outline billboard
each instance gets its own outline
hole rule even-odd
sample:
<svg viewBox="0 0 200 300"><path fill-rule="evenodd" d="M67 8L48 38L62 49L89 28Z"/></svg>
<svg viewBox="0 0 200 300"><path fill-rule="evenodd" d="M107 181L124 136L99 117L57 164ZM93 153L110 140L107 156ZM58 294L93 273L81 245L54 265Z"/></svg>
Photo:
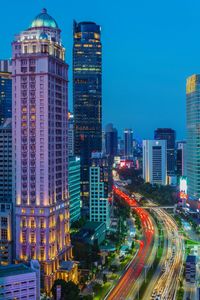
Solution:
<svg viewBox="0 0 200 300"><path fill-rule="evenodd" d="M187 192L188 189L187 184L187 177L183 176L181 178L180 176L179 191L180 192L179 195L180 199L182 199L187 200L188 197Z"/></svg>

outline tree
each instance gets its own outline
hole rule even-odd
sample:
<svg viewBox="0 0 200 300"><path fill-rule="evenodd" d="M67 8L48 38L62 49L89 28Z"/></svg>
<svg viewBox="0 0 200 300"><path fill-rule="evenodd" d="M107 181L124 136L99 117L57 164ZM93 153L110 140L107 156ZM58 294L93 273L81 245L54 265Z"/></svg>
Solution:
<svg viewBox="0 0 200 300"><path fill-rule="evenodd" d="M104 284L107 282L107 278L106 274L103 274L103 280Z"/></svg>
<svg viewBox="0 0 200 300"><path fill-rule="evenodd" d="M58 285L62 286L61 287L61 300L78 300L80 299L79 294L80 291L77 285L71 281L67 282L65 280L61 279L56 279L58 280L55 280L53 285L51 291L53 295L53 298L56 300L56 290Z"/></svg>

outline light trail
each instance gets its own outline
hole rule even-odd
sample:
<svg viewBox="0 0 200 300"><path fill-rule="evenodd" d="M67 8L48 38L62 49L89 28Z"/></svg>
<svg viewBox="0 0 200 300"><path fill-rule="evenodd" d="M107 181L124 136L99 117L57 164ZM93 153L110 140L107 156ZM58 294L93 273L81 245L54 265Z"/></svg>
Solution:
<svg viewBox="0 0 200 300"><path fill-rule="evenodd" d="M141 221L141 225L143 234L143 238L140 242L139 249L137 255L133 260L125 272L122 276L117 284L110 293L105 299L112 300L121 300L130 299L129 296L130 292L145 266L151 252L154 240L154 234L155 232L153 224L149 214L146 210L138 206L136 200L130 197L124 192L122 192L118 187L113 187L114 193L124 201L131 207L135 210ZM134 204L134 209L133 207Z"/></svg>

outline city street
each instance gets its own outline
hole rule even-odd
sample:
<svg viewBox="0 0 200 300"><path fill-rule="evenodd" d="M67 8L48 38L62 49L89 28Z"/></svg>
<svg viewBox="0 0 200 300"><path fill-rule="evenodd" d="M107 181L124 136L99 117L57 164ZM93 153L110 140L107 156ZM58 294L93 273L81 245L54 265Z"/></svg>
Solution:
<svg viewBox="0 0 200 300"><path fill-rule="evenodd" d="M118 283L115 287L105 299L113 300L117 300L117 299L121 300L130 299L130 294L133 288L136 283L136 281L142 272L144 268L148 261L148 259L151 253L154 242L154 238L155 230L150 216L148 212L141 208L134 208L140 219L142 228L143 236L142 240L140 242L140 246L137 255L123 275ZM133 199L128 196L117 188L113 188L116 195L124 200L127 204L132 205L133 201L136 207L138 203Z"/></svg>

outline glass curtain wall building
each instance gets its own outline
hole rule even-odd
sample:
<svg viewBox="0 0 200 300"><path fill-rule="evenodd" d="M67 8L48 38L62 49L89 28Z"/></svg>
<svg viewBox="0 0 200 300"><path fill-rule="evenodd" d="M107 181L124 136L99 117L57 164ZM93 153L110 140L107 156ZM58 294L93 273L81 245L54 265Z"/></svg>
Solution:
<svg viewBox="0 0 200 300"><path fill-rule="evenodd" d="M0 125L2 125L4 123L5 119L13 117L12 116L12 84L11 73L7 72L0 72Z"/></svg>
<svg viewBox="0 0 200 300"><path fill-rule="evenodd" d="M12 228L13 224L12 207L12 123L11 119L6 119L3 125L0 126L0 265L4 265L12 263L12 247L13 233Z"/></svg>
<svg viewBox="0 0 200 300"><path fill-rule="evenodd" d="M74 154L81 157L81 189L82 199L88 200L89 194L89 172L90 160L92 152L100 152L102 147L102 50L100 26L92 22L82 22L80 23L74 22L74 31L73 60L73 101L74 123Z"/></svg>
<svg viewBox="0 0 200 300"><path fill-rule="evenodd" d="M155 140L166 140L167 144L167 175L170 176L174 176L175 174L175 168L176 164L175 159L175 144L176 134L175 130L174 130L170 128L157 128L154 132L154 136Z"/></svg>
<svg viewBox="0 0 200 300"><path fill-rule="evenodd" d="M193 75L187 78L186 91L186 97L187 129L187 166L188 188L188 192L189 196L197 199L200 198L200 74L196 74L198 75Z"/></svg>
<svg viewBox="0 0 200 300"><path fill-rule="evenodd" d="M68 165L69 169L68 174L69 194L70 212L70 224L71 224L76 221L80 218L80 209L81 211L80 204L80 159L79 157L71 156L69 158Z"/></svg>

